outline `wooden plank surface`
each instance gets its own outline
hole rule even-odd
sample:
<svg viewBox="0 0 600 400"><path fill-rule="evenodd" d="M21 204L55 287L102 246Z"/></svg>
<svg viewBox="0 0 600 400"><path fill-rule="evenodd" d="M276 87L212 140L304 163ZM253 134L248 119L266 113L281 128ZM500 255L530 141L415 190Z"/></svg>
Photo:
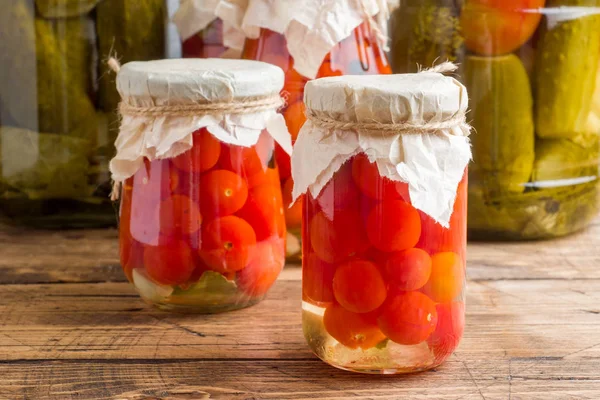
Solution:
<svg viewBox="0 0 600 400"><path fill-rule="evenodd" d="M217 315L180 315L161 312L141 302L118 268L116 231L41 232L6 228L0 235L0 399L338 399L600 399L600 221L581 234L549 242L505 243L471 243L468 264L467 324L463 342L450 360L436 370L405 376L365 376L337 370L314 358L302 337L300 305L300 268L288 265L265 301L248 309Z"/></svg>

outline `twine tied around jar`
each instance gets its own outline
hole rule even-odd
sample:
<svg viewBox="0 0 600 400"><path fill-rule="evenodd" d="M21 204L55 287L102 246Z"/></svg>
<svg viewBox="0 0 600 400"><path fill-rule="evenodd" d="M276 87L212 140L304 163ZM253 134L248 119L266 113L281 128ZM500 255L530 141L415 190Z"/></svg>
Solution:
<svg viewBox="0 0 600 400"><path fill-rule="evenodd" d="M207 115L220 115L225 114L234 115L258 113L264 111L273 110L277 110L286 105L285 100L278 93L269 95L257 97L235 99L225 102L213 102L186 104L139 106L129 104L122 101L119 105L119 116L152 118L157 117L195 117ZM114 201L118 200L121 186L121 182L114 181L110 197ZM107 61L108 66L117 74L121 68L120 64L116 58L110 57Z"/></svg>
<svg viewBox="0 0 600 400"><path fill-rule="evenodd" d="M457 113L450 118L440 121L418 122L387 123L373 122L340 121L323 115L307 108L306 111L306 117L313 125L332 130L371 131L394 133L417 134L431 133L440 130L448 130L458 126L464 125L468 126L466 119L466 114L462 112ZM459 66L449 61L430 68L422 69L417 73L438 73L442 74L456 71Z"/></svg>

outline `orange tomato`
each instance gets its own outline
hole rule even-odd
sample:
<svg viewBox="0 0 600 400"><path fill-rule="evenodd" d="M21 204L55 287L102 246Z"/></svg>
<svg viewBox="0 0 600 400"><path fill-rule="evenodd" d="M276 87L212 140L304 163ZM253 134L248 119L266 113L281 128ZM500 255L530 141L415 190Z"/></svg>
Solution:
<svg viewBox="0 0 600 400"><path fill-rule="evenodd" d="M333 280L333 289L335 297L339 304L349 311L357 313L366 313L374 310L381 306L385 300L387 295L387 289L386 284L379 270L376 265L368 261L360 260L351 260L337 267Z"/></svg>
<svg viewBox="0 0 600 400"><path fill-rule="evenodd" d="M359 314L348 311L338 304L331 304L325 311L323 318L324 327L331 336L343 345L351 349L355 349L360 348L364 350L372 348L385 339L385 336L374 321L363 314Z"/></svg>
<svg viewBox="0 0 600 400"><path fill-rule="evenodd" d="M545 0L467 0L461 12L461 21L462 32L467 48L477 54L488 56L500 55L510 53L518 49L532 36L539 24L542 14L536 10L545 6Z"/></svg>
<svg viewBox="0 0 600 400"><path fill-rule="evenodd" d="M252 226L256 234L257 240L261 241L273 236L284 237L286 228L285 223L284 209L281 196L280 187L266 184L256 187L250 190L247 200L242 209L235 214L242 218Z"/></svg>
<svg viewBox="0 0 600 400"><path fill-rule="evenodd" d="M381 251L392 252L405 250L414 247L417 243L421 234L421 223L419 214L416 209L409 204L401 200L393 200L391 201L384 201L374 206L368 215L366 223L366 229L368 237L372 245Z"/></svg>
<svg viewBox="0 0 600 400"><path fill-rule="evenodd" d="M415 345L427 340L436 327L438 317L435 304L430 298L419 292L412 291L410 292L400 292L386 302L381 313L377 319L379 328L389 339L399 344L406 345Z"/></svg>
<svg viewBox="0 0 600 400"><path fill-rule="evenodd" d="M451 355L458 345L464 332L465 320L465 306L463 302L453 302L451 303L438 304L436 307L438 318L436 328L427 341L428 345L438 362L442 362Z"/></svg>
<svg viewBox="0 0 600 400"><path fill-rule="evenodd" d="M277 165L273 166L275 167L270 167L265 170L250 177L247 177L248 190L262 185L270 185L279 187L280 183L279 171Z"/></svg>
<svg viewBox="0 0 600 400"><path fill-rule="evenodd" d="M451 252L444 252L432 255L432 267L430 279L423 288L423 292L437 302L444 303L454 300L461 292L463 287L465 276L463 262L461 258L458 254Z"/></svg>
<svg viewBox="0 0 600 400"><path fill-rule="evenodd" d="M291 208L290 206L292 199L293 180L290 176L285 182L282 187L282 192L283 202L286 224L287 227L292 229L300 227L302 220L303 196L298 199Z"/></svg>
<svg viewBox="0 0 600 400"><path fill-rule="evenodd" d="M161 202L159 208L160 233L165 236L184 235L189 235L198 231L202 223L202 217L198 205L189 197L182 195L174 195Z"/></svg>
<svg viewBox="0 0 600 400"><path fill-rule="evenodd" d="M279 275L285 263L285 249L284 240L279 238L274 238L270 240L261 242L256 245L252 260L248 265L237 273L237 284L242 291L252 297L259 297L265 295L270 288L274 283Z"/></svg>
<svg viewBox="0 0 600 400"><path fill-rule="evenodd" d="M248 196L248 189L246 181L239 175L227 170L214 170L202 175L200 182L200 206L202 215L208 218L212 218L218 216L225 216L233 214L242 208L246 201Z"/></svg>
<svg viewBox="0 0 600 400"><path fill-rule="evenodd" d="M146 246L144 252L144 266L149 277L157 283L165 285L175 285L185 283L190 277L195 268L190 248L186 243L180 240L172 240L167 243L156 246Z"/></svg>
<svg viewBox="0 0 600 400"><path fill-rule="evenodd" d="M411 291L419 289L427 283L431 274L432 264L431 258L428 253L420 249L412 248L403 251L391 254L387 259L384 265L385 274L389 282L394 284L400 290L407 291Z"/></svg>
<svg viewBox="0 0 600 400"><path fill-rule="evenodd" d="M184 153L172 159L173 164L180 170L186 172L193 172L200 173L208 170L215 166L220 157L221 147L220 141L207 131L205 127L193 132L193 147Z"/></svg>
<svg viewBox="0 0 600 400"><path fill-rule="evenodd" d="M360 254L368 248L368 242L362 224L359 213L353 210L342 210L334 213L333 219L328 218L326 214L321 211L314 216L309 223L309 233L311 246L318 257L327 262L334 263L342 261L353 255Z"/></svg>
<svg viewBox="0 0 600 400"><path fill-rule="evenodd" d="M333 280L336 269L336 265L324 261L318 258L317 254L311 253L303 258L302 275L302 280L303 300L307 301L316 305L322 306L334 301L333 287Z"/></svg>
<svg viewBox="0 0 600 400"><path fill-rule="evenodd" d="M397 182L381 176L376 163L371 163L365 154L360 154L355 156L352 162L352 174L356 184L363 194L371 198L381 200L386 200L403 199L409 202L408 188L407 184L401 182Z"/></svg>
<svg viewBox="0 0 600 400"><path fill-rule="evenodd" d="M213 220L203 226L202 235L202 247L199 253L201 258L210 269L222 273L226 273L239 271L245 267L250 259L256 243L256 236L252 227L244 220L236 216L228 216L219 218Z"/></svg>
<svg viewBox="0 0 600 400"><path fill-rule="evenodd" d="M304 124L306 120L305 111L305 106L302 101L298 101L291 104L287 107L283 113L289 131L293 141L295 141L301 128Z"/></svg>

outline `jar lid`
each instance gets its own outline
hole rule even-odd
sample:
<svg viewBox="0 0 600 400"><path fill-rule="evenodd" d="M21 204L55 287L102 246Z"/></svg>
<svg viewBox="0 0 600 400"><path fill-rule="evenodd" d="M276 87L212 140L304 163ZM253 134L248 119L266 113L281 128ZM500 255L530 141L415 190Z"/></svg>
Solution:
<svg viewBox="0 0 600 400"><path fill-rule="evenodd" d="M305 88L304 100L307 108L307 112L345 122L393 124L406 123L421 124L427 122L438 122L451 119L458 115L464 115L468 106L468 97L465 87L455 79L435 72L425 72L416 74L374 75L349 75L325 78L309 81Z"/></svg>
<svg viewBox="0 0 600 400"><path fill-rule="evenodd" d="M282 90L284 82L284 73L279 67L266 63L247 60L215 59L169 59L144 62L131 62L122 66L117 77L117 88L124 102L133 105L146 104L150 98L155 105L192 104L216 102L226 102L243 99L263 97L276 95Z"/></svg>

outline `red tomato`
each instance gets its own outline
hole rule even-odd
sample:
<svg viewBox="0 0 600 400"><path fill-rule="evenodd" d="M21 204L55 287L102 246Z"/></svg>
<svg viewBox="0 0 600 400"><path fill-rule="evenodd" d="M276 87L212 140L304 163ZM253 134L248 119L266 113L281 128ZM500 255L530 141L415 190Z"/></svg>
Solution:
<svg viewBox="0 0 600 400"><path fill-rule="evenodd" d="M261 156L258 152L256 147L247 147L231 145L223 145L222 149L221 166L226 169L246 178L257 174L264 173L269 159L263 159L267 157L266 155Z"/></svg>
<svg viewBox="0 0 600 400"><path fill-rule="evenodd" d="M377 320L379 328L390 340L403 345L415 345L427 340L436 327L438 318L435 303L425 295L419 292L412 291L410 292L400 292L384 304L383 309Z"/></svg>
<svg viewBox="0 0 600 400"><path fill-rule="evenodd" d="M542 14L537 9L544 7L546 0L467 0L461 12L461 25L465 43L468 49L480 55L492 56L510 53L518 49L532 36L539 24Z"/></svg>
<svg viewBox="0 0 600 400"><path fill-rule="evenodd" d="M376 205L370 212L367 218L366 225L367 234L372 245L378 249L385 252L401 251L414 247L417 243L421 234L421 223L419 215L416 209L409 204L401 200L393 200L391 201L384 201Z"/></svg>
<svg viewBox="0 0 600 400"><path fill-rule="evenodd" d="M252 297L257 297L264 296L277 279L285 263L285 243L283 239L278 238L274 238L270 240L261 242L256 245L255 251L251 262L244 268L237 273L237 282L239 287L243 292Z"/></svg>
<svg viewBox="0 0 600 400"><path fill-rule="evenodd" d="M239 175L227 170L214 170L202 175L200 182L200 206L202 215L208 218L213 218L217 216L225 216L230 215L240 210L245 203L248 196L248 189L246 181Z"/></svg>
<svg viewBox="0 0 600 400"><path fill-rule="evenodd" d="M359 314L348 311L338 304L331 304L325 311L323 318L324 327L331 336L343 345L351 349L355 349L359 348L366 350L375 346L386 338L374 321L363 314Z"/></svg>
<svg viewBox="0 0 600 400"><path fill-rule="evenodd" d="M353 255L362 254L369 246L362 224L359 213L351 210L342 210L334 214L333 219L329 219L324 212L319 212L313 217L309 223L309 233L311 246L318 257L327 262L334 263L342 261Z"/></svg>
<svg viewBox="0 0 600 400"><path fill-rule="evenodd" d="M357 313L366 313L374 310L381 306L385 300L387 295L387 288L382 276L376 265L368 261L358 260L352 260L337 267L333 281L333 289L335 297L339 304L349 311Z"/></svg>
<svg viewBox="0 0 600 400"><path fill-rule="evenodd" d="M432 255L432 269L430 279L423 288L423 292L437 302L444 303L452 301L461 293L464 283L465 277L463 261L458 254L451 252L445 252Z"/></svg>
<svg viewBox="0 0 600 400"><path fill-rule="evenodd" d="M291 177L291 165L290 156L276 143L275 149L275 153L276 163L279 169L280 179L283 181Z"/></svg>
<svg viewBox="0 0 600 400"><path fill-rule="evenodd" d="M204 128L193 132L193 147L184 153L172 159L173 164L182 171L200 173L208 170L215 166L220 157L221 147L221 142L217 139Z"/></svg>
<svg viewBox="0 0 600 400"><path fill-rule="evenodd" d="M202 217L197 204L189 197L182 195L174 195L161 202L159 211L160 227L161 234L165 236L188 235L195 233L200 229L202 222Z"/></svg>
<svg viewBox="0 0 600 400"><path fill-rule="evenodd" d="M438 316L438 322L436 328L427 341L430 349L434 354L436 361L441 362L448 358L456 348L460 341L464 331L465 321L465 307L463 302L454 302L450 303L438 304L436 308Z"/></svg>
<svg viewBox="0 0 600 400"><path fill-rule="evenodd" d="M381 200L391 200L398 199L409 200L408 187L405 183L393 181L380 175L378 168L376 163L371 163L366 155L360 154L355 156L352 162L352 174L355 182L359 189L366 195L371 198Z"/></svg>
<svg viewBox="0 0 600 400"><path fill-rule="evenodd" d="M391 254L387 259L384 265L385 274L389 282L394 284L400 290L407 291L411 291L419 289L425 285L429 279L431 273L432 265L431 258L428 253L420 249L412 248L403 251Z"/></svg>
<svg viewBox="0 0 600 400"><path fill-rule="evenodd" d="M302 274L302 280L303 300L307 301L316 305L321 306L325 305L334 301L333 284L333 280L336 269L336 265L322 261L315 253L310 253L303 259Z"/></svg>
<svg viewBox="0 0 600 400"><path fill-rule="evenodd" d="M185 283L190 277L195 268L190 248L186 243L180 240L173 240L166 244L162 244L158 246L146 246L144 253L144 266L149 277L157 283L165 285L176 285Z"/></svg>
<svg viewBox="0 0 600 400"><path fill-rule="evenodd" d="M202 259L210 269L222 273L236 272L242 269L247 265L256 244L256 236L254 231L248 223L239 217L233 216L225 216L227 217L218 218L211 221L203 226L202 237L202 248L199 254Z"/></svg>
<svg viewBox="0 0 600 400"><path fill-rule="evenodd" d="M277 236L281 238L285 237L285 218L283 205L279 186L267 185L261 185L250 190L247 201L240 211L238 211L236 215L242 218L252 226L256 234L257 240L260 241L267 239L273 236Z"/></svg>

